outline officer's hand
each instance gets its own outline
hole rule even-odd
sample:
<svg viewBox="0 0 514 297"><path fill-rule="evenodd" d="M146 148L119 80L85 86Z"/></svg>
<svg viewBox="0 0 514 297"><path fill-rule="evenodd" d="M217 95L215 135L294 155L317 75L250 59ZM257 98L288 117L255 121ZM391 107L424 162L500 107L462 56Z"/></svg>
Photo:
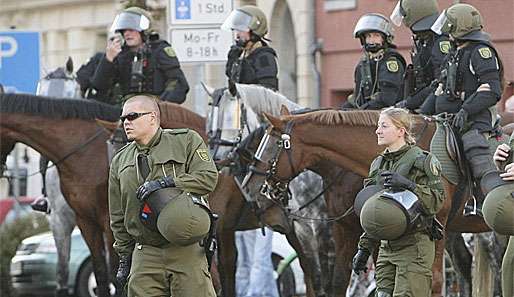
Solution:
<svg viewBox="0 0 514 297"><path fill-rule="evenodd" d="M503 180L508 181L514 181L514 163L510 163L505 166L505 172L500 174L500 176Z"/></svg>
<svg viewBox="0 0 514 297"><path fill-rule="evenodd" d="M149 195L158 190L164 188L170 187L174 187L175 185L173 178L168 176L169 177L163 177L156 180L148 181L146 182L138 188L136 194L137 194L137 198L139 201L143 201L147 199Z"/></svg>
<svg viewBox="0 0 514 297"><path fill-rule="evenodd" d="M116 279L120 285L121 288L124 288L127 282L131 266L131 255L126 255L128 256L124 256L120 257L118 269L116 275Z"/></svg>
<svg viewBox="0 0 514 297"><path fill-rule="evenodd" d="M367 273L367 265L368 259L370 255L370 252L364 249L358 249L357 253L354 256L352 262L352 270L357 274L358 274L363 271Z"/></svg>
<svg viewBox="0 0 514 297"><path fill-rule="evenodd" d="M502 144L498 146L494 154L493 158L496 163L497 166L500 167L501 163L502 162L506 161L509 156L509 153L511 149L509 145L505 144Z"/></svg>
<svg viewBox="0 0 514 297"><path fill-rule="evenodd" d="M122 43L120 38L112 38L114 39L108 41L106 51L106 57L109 62L113 62L114 58L121 52L122 48Z"/></svg>
<svg viewBox="0 0 514 297"><path fill-rule="evenodd" d="M462 131L467 120L468 116L468 114L466 110L462 109L454 116L452 123L452 126L456 128L458 131Z"/></svg>
<svg viewBox="0 0 514 297"><path fill-rule="evenodd" d="M399 189L403 189L407 190L414 191L416 187L416 183L415 183L407 178L396 172L384 171L381 175L384 179L384 187L386 188Z"/></svg>
<svg viewBox="0 0 514 297"><path fill-rule="evenodd" d="M238 59L240 56L243 50L243 49L241 46L237 45L232 45L228 53L228 57L227 55L229 61L232 60Z"/></svg>

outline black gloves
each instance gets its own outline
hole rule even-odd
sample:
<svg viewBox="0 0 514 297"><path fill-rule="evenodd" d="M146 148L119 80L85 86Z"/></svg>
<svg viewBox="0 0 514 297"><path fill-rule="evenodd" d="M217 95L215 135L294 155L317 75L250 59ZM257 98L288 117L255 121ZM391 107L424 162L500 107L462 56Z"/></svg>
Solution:
<svg viewBox="0 0 514 297"><path fill-rule="evenodd" d="M362 249L358 249L357 253L354 256L352 262L352 270L357 274L358 274L363 271L367 273L367 264L370 253L368 250Z"/></svg>
<svg viewBox="0 0 514 297"><path fill-rule="evenodd" d="M137 199L141 201L143 201L147 199L150 194L160 189L170 187L175 187L175 183L172 177L168 176L169 177L163 177L156 180L148 181L146 182L138 188L136 193L137 195Z"/></svg>
<svg viewBox="0 0 514 297"><path fill-rule="evenodd" d="M231 61L239 58L240 57L242 52L243 52L243 48L237 45L232 45L228 53L227 57L229 61Z"/></svg>
<svg viewBox="0 0 514 297"><path fill-rule="evenodd" d="M467 122L468 114L467 110L461 109L460 110L454 117L452 122L452 126L456 128L458 131L462 131L466 122Z"/></svg>
<svg viewBox="0 0 514 297"><path fill-rule="evenodd" d="M116 279L122 288L124 288L127 282L131 266L131 255L126 255L128 256L122 256L120 257L118 269L116 275Z"/></svg>
<svg viewBox="0 0 514 297"><path fill-rule="evenodd" d="M382 179L383 177L384 179L384 187L387 188L395 189L400 190L407 190L414 191L416 187L416 183L415 183L407 178L398 173L394 172L386 171L381 174Z"/></svg>

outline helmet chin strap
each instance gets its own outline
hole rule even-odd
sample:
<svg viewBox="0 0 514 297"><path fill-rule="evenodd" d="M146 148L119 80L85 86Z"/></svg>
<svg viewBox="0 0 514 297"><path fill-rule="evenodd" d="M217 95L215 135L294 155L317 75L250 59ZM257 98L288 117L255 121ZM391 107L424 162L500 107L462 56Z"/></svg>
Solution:
<svg viewBox="0 0 514 297"><path fill-rule="evenodd" d="M386 48L384 44L370 43L365 43L364 48L367 52L373 53L377 53L379 51Z"/></svg>

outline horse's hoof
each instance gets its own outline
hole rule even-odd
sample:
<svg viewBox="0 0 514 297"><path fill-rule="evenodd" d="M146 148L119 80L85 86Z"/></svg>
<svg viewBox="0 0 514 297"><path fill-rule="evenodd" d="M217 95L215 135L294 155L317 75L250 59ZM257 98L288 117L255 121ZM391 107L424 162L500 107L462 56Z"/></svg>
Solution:
<svg viewBox="0 0 514 297"><path fill-rule="evenodd" d="M48 206L48 202L47 198L43 197L36 200L30 205L33 210L43 212L49 214L50 212L50 210Z"/></svg>

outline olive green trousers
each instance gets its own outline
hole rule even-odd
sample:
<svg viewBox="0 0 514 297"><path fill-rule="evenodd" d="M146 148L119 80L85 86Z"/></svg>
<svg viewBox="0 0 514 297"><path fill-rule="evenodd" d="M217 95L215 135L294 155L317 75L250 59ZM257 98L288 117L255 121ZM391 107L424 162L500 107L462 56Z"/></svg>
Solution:
<svg viewBox="0 0 514 297"><path fill-rule="evenodd" d="M132 264L128 281L128 297L145 297L149 296L156 297L216 297L210 274L208 270L208 266L204 250L198 243L187 246L167 245L166 247L160 248L147 245L136 245L132 257Z"/></svg>
<svg viewBox="0 0 514 297"><path fill-rule="evenodd" d="M432 267L435 256L435 243L429 239L428 235L418 232L418 233L407 235L395 241L388 241L382 240L376 265L377 296L380 296L380 292L383 296L404 297L431 297L432 275Z"/></svg>
<svg viewBox="0 0 514 297"><path fill-rule="evenodd" d="M503 259L502 266L502 289L503 297L514 297L514 236L510 236L509 242Z"/></svg>

